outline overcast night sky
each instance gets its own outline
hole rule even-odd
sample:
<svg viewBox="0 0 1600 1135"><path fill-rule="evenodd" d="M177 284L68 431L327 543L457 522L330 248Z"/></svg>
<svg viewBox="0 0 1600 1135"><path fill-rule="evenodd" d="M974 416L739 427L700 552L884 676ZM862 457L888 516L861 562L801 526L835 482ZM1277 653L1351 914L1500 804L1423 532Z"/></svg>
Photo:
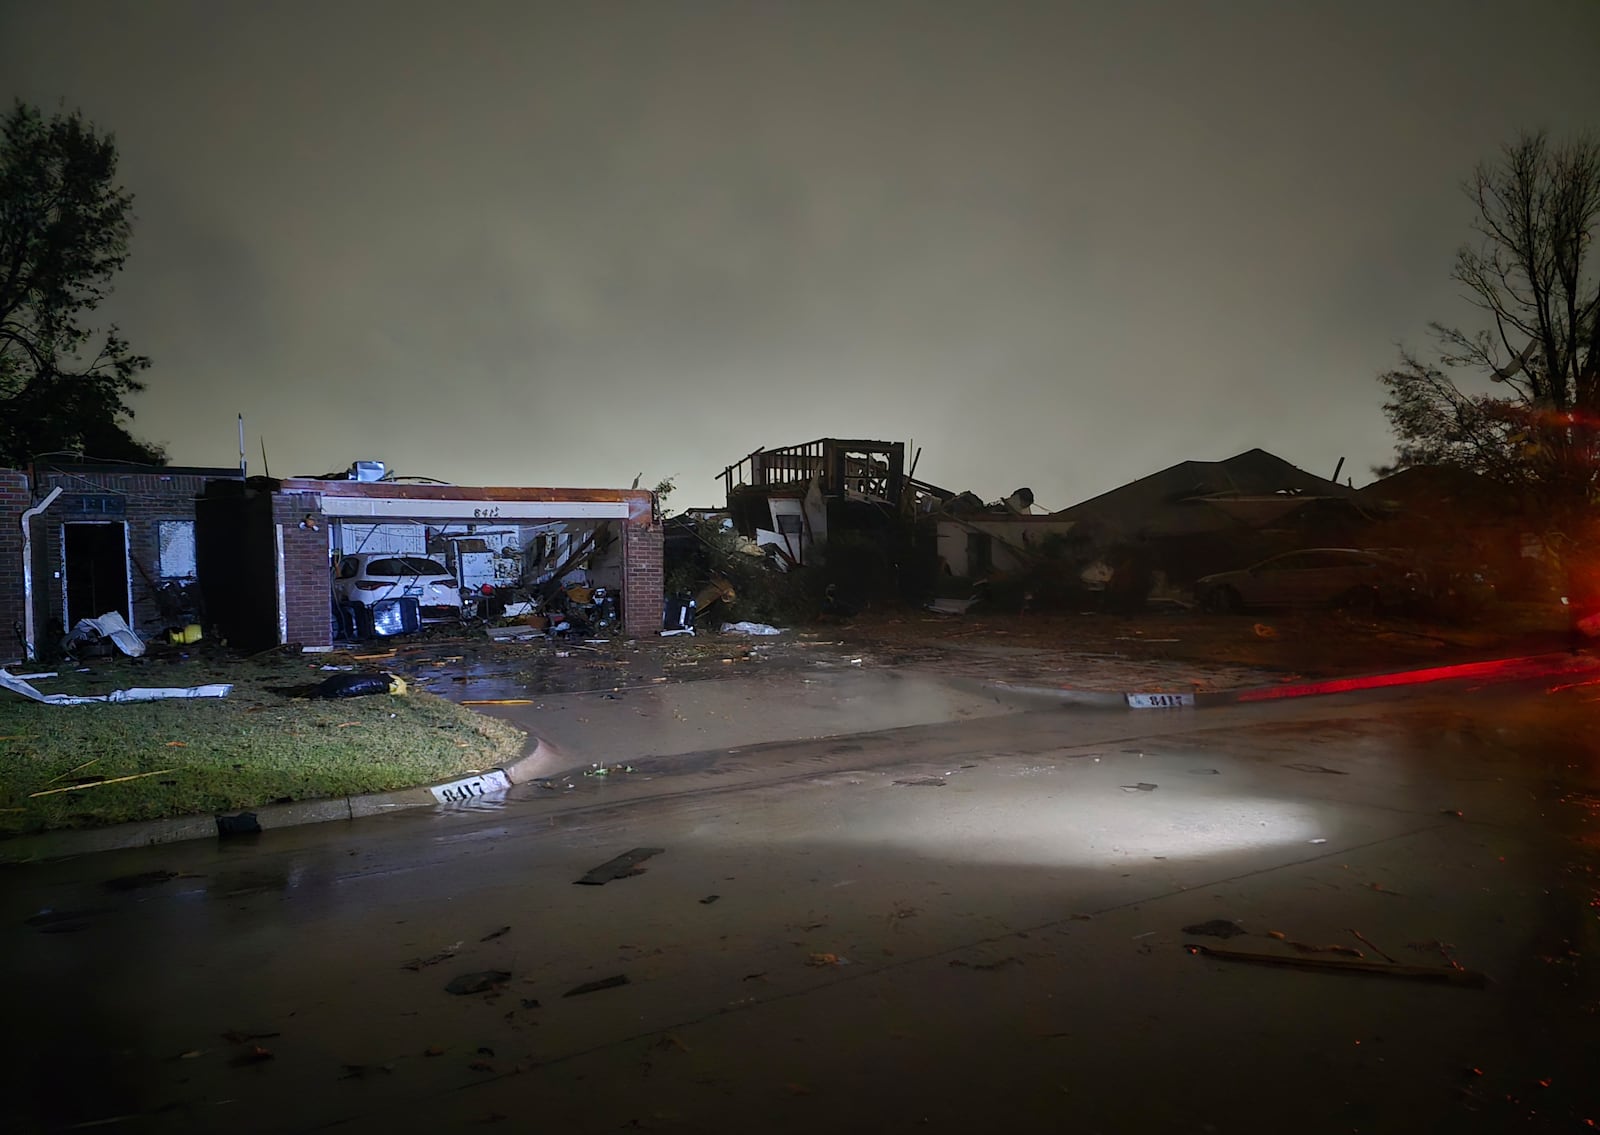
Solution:
<svg viewBox="0 0 1600 1135"><path fill-rule="evenodd" d="M76 109L116 137L137 217L130 259L103 314L154 360L133 428L183 464L236 464L236 412L246 414L253 473L264 435L273 474L322 473L373 457L401 472L471 483L609 487L676 476L675 507L721 503L713 475L751 450L836 435L911 441L924 449L918 477L993 499L1023 484L1056 509L1181 459L1216 459L1258 445L1324 476L1342 455L1357 484L1392 451L1375 376L1434 319L1466 315L1447 273L1470 216L1459 182L1524 127L1564 134L1600 125L1600 3L1589 0L1358 2L876 3L135 3L5 0L0 7L0 94Z"/></svg>

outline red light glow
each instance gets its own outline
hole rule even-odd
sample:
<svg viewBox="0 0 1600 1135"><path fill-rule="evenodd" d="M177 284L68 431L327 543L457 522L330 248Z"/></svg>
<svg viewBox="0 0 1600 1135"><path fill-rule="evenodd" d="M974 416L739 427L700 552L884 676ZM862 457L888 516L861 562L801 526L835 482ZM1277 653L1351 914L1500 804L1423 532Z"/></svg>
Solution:
<svg viewBox="0 0 1600 1135"><path fill-rule="evenodd" d="M1595 659L1583 656L1566 656L1556 659L1546 656L1527 657L1458 664L1401 672L1340 678L1243 691L1236 697L1239 702L1269 701L1286 698L1418 685L1475 678L1492 678L1500 680L1535 678L1594 669L1598 663Z"/></svg>

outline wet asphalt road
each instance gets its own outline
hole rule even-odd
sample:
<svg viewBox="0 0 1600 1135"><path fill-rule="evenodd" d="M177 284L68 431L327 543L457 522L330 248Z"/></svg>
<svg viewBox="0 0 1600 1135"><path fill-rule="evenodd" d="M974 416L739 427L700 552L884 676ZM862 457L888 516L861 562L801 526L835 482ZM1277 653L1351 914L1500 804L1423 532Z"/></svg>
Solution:
<svg viewBox="0 0 1600 1135"><path fill-rule="evenodd" d="M570 789L527 786L480 806L269 833L254 842L176 845L11 870L0 876L0 937L7 960L10 1037L2 1129L191 1132L537 1130L572 1132L1058 1131L1586 1131L1599 1122L1600 772L1591 722L1597 688L1517 687L1318 699L1257 708L1140 714L1040 711L660 760ZM1285 940L1488 974L1488 988L1245 964L1188 954L1185 943L1339 961L1348 953L1297 954ZM660 848L641 875L575 887L586 871L632 848ZM1224 941L1181 929L1211 919L1231 919L1252 933ZM506 973L486 993L450 994L451 980L483 971ZM622 976L628 983L567 997L575 987Z"/></svg>

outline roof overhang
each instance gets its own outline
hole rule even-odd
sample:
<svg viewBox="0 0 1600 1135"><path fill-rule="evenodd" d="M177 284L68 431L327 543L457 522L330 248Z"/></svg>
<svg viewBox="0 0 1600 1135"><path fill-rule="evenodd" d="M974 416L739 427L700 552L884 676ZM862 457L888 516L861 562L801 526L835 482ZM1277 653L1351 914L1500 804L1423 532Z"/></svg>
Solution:
<svg viewBox="0 0 1600 1135"><path fill-rule="evenodd" d="M655 497L647 490L494 487L291 479L277 483L274 491L314 497L320 510L329 518L358 520L471 521L489 522L617 519L652 523Z"/></svg>
<svg viewBox="0 0 1600 1135"><path fill-rule="evenodd" d="M534 521L580 519L628 519L630 515L629 501L496 500L484 498L472 499L425 499L367 496L356 497L325 495L321 499L321 511L331 519L408 519L498 521L523 520Z"/></svg>

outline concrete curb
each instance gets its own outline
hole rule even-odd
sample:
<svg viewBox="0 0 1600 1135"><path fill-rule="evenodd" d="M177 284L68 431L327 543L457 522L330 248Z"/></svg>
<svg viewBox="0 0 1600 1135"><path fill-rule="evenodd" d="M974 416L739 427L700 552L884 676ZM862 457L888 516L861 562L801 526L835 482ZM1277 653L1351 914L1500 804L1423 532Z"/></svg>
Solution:
<svg viewBox="0 0 1600 1135"><path fill-rule="evenodd" d="M498 772L510 786L539 778L538 770L560 754L535 737L532 749L518 760L483 773L446 782L386 792L269 805L236 811L253 813L262 831L335 821L346 821L418 807L452 808L453 803L436 795L436 791L491 778ZM116 850L219 837L220 814L203 814L162 820L135 822L97 829L52 831L0 840L0 864L22 864Z"/></svg>
<svg viewBox="0 0 1600 1135"><path fill-rule="evenodd" d="M1210 708L1403 687L1439 681L1504 680L1524 680L1595 671L1600 665L1600 657L1562 652L1486 660L1407 670L1379 672L1340 678L1213 691L1190 690L1098 691L994 681L981 683L985 688L1021 699L1092 708L1127 711L1146 708ZM1183 705L1139 707L1132 705L1134 697L1159 693L1187 699Z"/></svg>

